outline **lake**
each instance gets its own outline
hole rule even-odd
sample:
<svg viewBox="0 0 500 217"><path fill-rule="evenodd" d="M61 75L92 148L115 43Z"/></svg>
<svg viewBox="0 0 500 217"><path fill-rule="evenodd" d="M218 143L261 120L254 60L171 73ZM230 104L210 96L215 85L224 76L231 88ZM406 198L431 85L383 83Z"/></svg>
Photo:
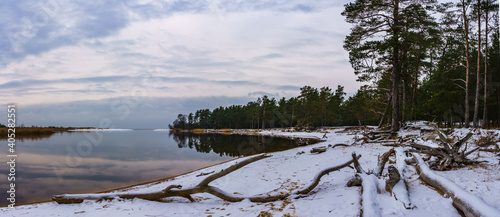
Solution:
<svg viewBox="0 0 500 217"><path fill-rule="evenodd" d="M72 132L57 133L51 136L43 138L17 139L16 144L16 152L18 156L16 160L16 205L50 200L53 194L99 192L170 177L229 160L235 157L290 149L298 146L295 141L282 138L259 136L208 134L174 134L168 131L138 130L122 131ZM8 185L7 180L9 165L2 163L0 167L1 199L0 206L5 206L10 203L6 200ZM0 140L0 144L3 149L8 150L7 140ZM3 163L9 161L4 153L0 158Z"/></svg>

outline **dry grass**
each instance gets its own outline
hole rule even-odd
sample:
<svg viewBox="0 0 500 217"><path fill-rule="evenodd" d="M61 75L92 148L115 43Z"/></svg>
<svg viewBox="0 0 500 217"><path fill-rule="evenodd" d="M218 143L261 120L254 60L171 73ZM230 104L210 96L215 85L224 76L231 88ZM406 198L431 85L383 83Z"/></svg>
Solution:
<svg viewBox="0 0 500 217"><path fill-rule="evenodd" d="M49 137L54 134L60 132L65 132L69 130L78 129L76 128L57 128L37 127L16 127L15 130L15 138L18 139L30 139L45 138ZM13 133L14 132L7 130L10 128L0 128L0 139L7 139L9 134Z"/></svg>
<svg viewBox="0 0 500 217"><path fill-rule="evenodd" d="M205 133L205 130L203 129L193 129L192 132L196 134L201 134Z"/></svg>

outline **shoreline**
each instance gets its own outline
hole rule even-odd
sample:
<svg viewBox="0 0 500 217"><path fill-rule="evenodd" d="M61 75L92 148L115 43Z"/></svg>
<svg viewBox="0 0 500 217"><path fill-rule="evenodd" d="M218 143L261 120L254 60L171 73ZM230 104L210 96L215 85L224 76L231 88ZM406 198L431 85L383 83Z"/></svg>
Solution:
<svg viewBox="0 0 500 217"><path fill-rule="evenodd" d="M230 134L253 136L265 136L272 137L289 139L294 141L297 139L306 139L306 144L302 145L289 149L280 151L268 152L264 152L270 154L299 148L319 143L327 141L316 138L312 138L291 136L274 134L261 134L264 132L269 132L273 130L281 129L283 128L270 128L266 130L263 130L230 129L231 133L227 133L227 129L204 129L205 131L201 133L194 133L195 134L211 134L232 135ZM124 191L135 187L156 184L174 179L179 177L185 175L198 171L223 164L240 159L245 158L251 157L263 153L259 153L240 157L235 157L218 163L209 165L178 174L171 176L167 177L139 183L125 186L121 187L113 188L101 191L91 192L86 193L109 193L119 191ZM42 200L44 201L31 202L20 204L15 206L35 205L40 204L56 202L52 200ZM72 131L74 130L58 131L61 132L87 132L99 130L103 129L87 129L85 130L80 130ZM193 133L192 131L185 131L182 133ZM0 206L0 208L4 208L8 206ZM127 129L130 130L137 130L135 129ZM308 142L310 140L313 142Z"/></svg>
<svg viewBox="0 0 500 217"><path fill-rule="evenodd" d="M6 216L47 216L51 215L68 216L83 213L89 216L119 217L128 215L135 216L278 216L359 216L362 208L360 187L347 187L346 182L352 178L356 170L346 167L323 177L314 190L303 197L292 197L273 202L255 203L246 199L239 202L228 202L211 194L202 193L193 195L194 203L183 197L166 197L157 202L143 199L121 199L97 201L93 200L86 200L79 204L40 203L33 205L16 206L16 209L0 208L0 212ZM299 138L320 138L324 136L326 141L308 146L301 146L283 151L271 152L271 157L249 164L214 181L211 185L235 196L247 197L264 194L278 189L282 192L290 192L308 186L321 170L344 163L351 159L350 152L362 155L359 162L363 168L370 169L377 165L379 156L392 148L379 143L362 142L359 138L361 131L342 130L342 128L330 128L326 134L319 132L282 132L278 130L268 130L258 133L264 136L283 136ZM379 208L382 216L406 216L410 217L425 216L446 216L461 217L450 201L434 189L422 184L415 167L408 165L404 176L408 178L407 186L411 202L418 208L408 210L397 201L384 188L385 177L378 178L376 184L380 190L376 195ZM498 157L493 153L485 152L477 159L485 161L482 166L465 167L443 172L437 171L435 173L452 180L462 188L481 198L491 206L500 209L500 203L496 192L500 192L500 182L497 178L499 173ZM114 189L116 193L143 194L160 191L172 185L181 185L187 188L195 186L205 179L205 175L198 178L197 174L223 170L233 165L233 160L245 160L245 158L237 158L167 178ZM427 138L432 132L424 131L424 135L419 134L421 129L408 128L397 133L402 137L414 135ZM331 144L350 144L346 146L332 146L322 153L310 153L310 149ZM468 132L463 129L453 131L453 135L461 137ZM478 139L481 134L475 134L472 139ZM434 139L427 142L435 144ZM394 166L396 162L387 162Z"/></svg>

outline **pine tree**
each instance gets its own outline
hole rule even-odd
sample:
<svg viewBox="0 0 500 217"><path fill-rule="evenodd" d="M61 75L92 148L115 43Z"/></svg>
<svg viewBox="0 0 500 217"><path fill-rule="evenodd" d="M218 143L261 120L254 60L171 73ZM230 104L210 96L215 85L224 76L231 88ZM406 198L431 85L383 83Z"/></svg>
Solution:
<svg viewBox="0 0 500 217"><path fill-rule="evenodd" d="M367 81L380 78L380 73L387 73L387 65L392 68L391 78L392 84L391 90L392 100L392 115L391 130L398 131L400 119L399 116L400 109L399 108L399 90L401 73L400 50L402 45L400 39L402 31L408 31L402 26L403 22L406 18L403 13L407 8L420 4L430 5L436 2L431 0L427 1L395 0L379 0L375 1L363 0L357 0L353 3L349 3L345 5L345 9L342 13L348 23L355 24L350 33L346 38L344 42L344 48L349 51L350 61L358 77L358 81ZM389 64L385 60L385 53L391 53L391 61Z"/></svg>

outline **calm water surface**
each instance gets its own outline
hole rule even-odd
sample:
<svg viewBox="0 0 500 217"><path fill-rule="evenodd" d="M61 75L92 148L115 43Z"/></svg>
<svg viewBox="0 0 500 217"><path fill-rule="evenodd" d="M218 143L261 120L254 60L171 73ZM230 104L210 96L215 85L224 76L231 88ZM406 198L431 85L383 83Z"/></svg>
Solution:
<svg viewBox="0 0 500 217"><path fill-rule="evenodd" d="M55 134L47 138L16 140L16 151L18 155L16 161L16 205L34 202L50 200L52 195L67 193L85 193L102 191L169 177L225 161L238 156L277 151L289 149L298 146L295 142L287 139L258 136L226 135L210 134L176 134L147 130L95 132L68 132ZM2 163L0 167L1 193L0 205L5 207L8 203L6 190L10 182L7 182L8 164ZM0 140L0 147L7 150L7 140ZM2 154L0 158L2 162L7 162L6 154Z"/></svg>

